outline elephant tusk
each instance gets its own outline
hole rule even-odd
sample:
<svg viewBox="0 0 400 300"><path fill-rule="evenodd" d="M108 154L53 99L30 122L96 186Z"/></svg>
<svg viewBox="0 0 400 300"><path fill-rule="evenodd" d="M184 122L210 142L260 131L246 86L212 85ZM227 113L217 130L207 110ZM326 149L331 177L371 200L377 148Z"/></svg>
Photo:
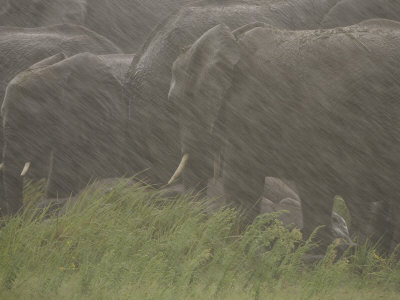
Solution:
<svg viewBox="0 0 400 300"><path fill-rule="evenodd" d="M4 166L4 163L1 163L0 166L0 170L2 170Z"/></svg>
<svg viewBox="0 0 400 300"><path fill-rule="evenodd" d="M216 159L214 159L214 183L216 183L218 178L219 178L220 169L220 165L221 157L219 153Z"/></svg>
<svg viewBox="0 0 400 300"><path fill-rule="evenodd" d="M168 182L168 186L169 185L175 181L179 176L182 172L188 160L189 156L189 154L185 153L187 154L184 154L178 167L175 172L171 178Z"/></svg>
<svg viewBox="0 0 400 300"><path fill-rule="evenodd" d="M21 176L25 176L27 173L29 169L31 162L26 162L23 169L21 173Z"/></svg>

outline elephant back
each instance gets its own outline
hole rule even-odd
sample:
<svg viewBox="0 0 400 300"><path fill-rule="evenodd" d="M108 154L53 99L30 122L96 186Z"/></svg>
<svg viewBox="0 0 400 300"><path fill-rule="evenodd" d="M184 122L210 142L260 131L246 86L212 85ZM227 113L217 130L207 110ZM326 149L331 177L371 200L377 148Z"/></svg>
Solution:
<svg viewBox="0 0 400 300"><path fill-rule="evenodd" d="M341 0L326 14L321 23L321 27L326 28L342 27L356 24L362 21L374 18L379 18L388 19L396 21L400 21L400 2L395 0Z"/></svg>
<svg viewBox="0 0 400 300"><path fill-rule="evenodd" d="M28 68L35 63L55 54L62 52L68 56L87 51L97 54L120 53L120 49L105 38L81 26L65 24L48 27L30 28L0 27L0 99L3 100L5 90L7 85L14 76Z"/></svg>

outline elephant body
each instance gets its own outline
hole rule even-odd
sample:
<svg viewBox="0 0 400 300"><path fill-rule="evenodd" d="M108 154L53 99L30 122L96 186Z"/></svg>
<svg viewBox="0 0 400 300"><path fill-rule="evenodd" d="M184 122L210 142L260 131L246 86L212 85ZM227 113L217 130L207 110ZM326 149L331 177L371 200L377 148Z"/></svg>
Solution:
<svg viewBox="0 0 400 300"><path fill-rule="evenodd" d="M293 180L301 198L304 225L303 232L307 238L317 226L326 225L321 231L321 246L326 246L331 240L330 221L334 195L342 195L348 204L351 213L353 229L361 235L369 212L364 208L374 201L383 200L385 210L396 216L400 213L399 188L396 180L400 169L399 144L400 140L398 99L400 94L399 78L400 74L400 23L384 20L372 20L353 26L328 30L286 31L267 26L254 28L235 38L226 26L219 25L208 31L174 62L170 98L180 109L179 123L182 131L182 150L189 158L185 169L188 186L194 186L211 175L202 166L209 165L212 158L204 149L209 148L222 150L224 158L224 188L230 203L244 211L249 222L260 212L259 198L263 190L265 176L273 176ZM375 224L376 236L382 239L384 249L389 249L391 244L400 242L398 218L391 218L390 225L384 217Z"/></svg>
<svg viewBox="0 0 400 300"><path fill-rule="evenodd" d="M22 183L21 170L26 162L32 162L32 169L48 161L48 179L45 196L52 198L67 197L77 192L91 180L95 178L124 176L128 171L125 153L127 146L127 108L121 98L122 86L118 78L127 68L133 56L107 55L96 56L90 53L81 53L68 58L61 54L57 54L38 63L16 76L8 85L2 109L5 143L3 152L5 197L7 201L7 209L10 214L15 212L22 206Z"/></svg>
<svg viewBox="0 0 400 300"><path fill-rule="evenodd" d="M35 27L49 26L54 24L67 23L82 25L106 37L112 41L127 53L135 52L142 43L147 35L161 20L181 6L191 0L165 0L161 1L143 0L40 0L33 1L29 0L2 0L0 3L0 26Z"/></svg>
<svg viewBox="0 0 400 300"><path fill-rule="evenodd" d="M61 52L68 56L87 51L97 54L118 53L122 51L110 41L96 33L81 26L65 24L46 27L32 28L0 27L0 106L3 101L6 88L12 78L32 65L50 56ZM35 178L39 178L43 176L43 172L37 167L31 175ZM0 202L4 201L2 178L1 174L0 183ZM0 135L0 148L3 149L3 135Z"/></svg>
<svg viewBox="0 0 400 300"><path fill-rule="evenodd" d="M135 148L142 156L143 164L138 169L151 169L150 176L153 183L166 183L172 174L179 159L179 130L173 116L174 113L168 102L168 94L171 77L171 68L174 61L185 47L191 44L207 30L218 24L223 23L233 30L249 23L259 21L285 28L300 29L317 28L326 12L335 4L338 0L325 0L321 1L309 0L277 1L246 1L226 0L222 1L206 0L187 5L168 17L164 22L159 24L147 39L133 61L128 76L125 90L131 109L130 113L132 121L138 123L134 128L140 128L140 132L132 133L138 143Z"/></svg>

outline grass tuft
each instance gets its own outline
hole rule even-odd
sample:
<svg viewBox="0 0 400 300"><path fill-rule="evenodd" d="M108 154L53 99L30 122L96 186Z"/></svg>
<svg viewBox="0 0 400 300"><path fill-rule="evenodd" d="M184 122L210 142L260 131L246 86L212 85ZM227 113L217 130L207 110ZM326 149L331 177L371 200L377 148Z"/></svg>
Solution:
<svg viewBox="0 0 400 300"><path fill-rule="evenodd" d="M395 257L383 258L378 256L372 247L361 246L353 253L338 259L334 245L329 248L325 257L317 264L310 266L303 263L304 254L313 246L310 242L302 242L299 230L287 230L277 218L277 213L260 216L242 232L237 212L225 207L210 215L207 200L198 201L190 195L167 199L149 187L121 182L110 189L89 189L80 195L78 201L69 203L63 214L47 216L34 210L35 205L43 196L43 189L30 183L25 188L25 213L1 221L4 225L0 230L0 299L375 299L381 297L388 299L397 299L400 286L400 267Z"/></svg>

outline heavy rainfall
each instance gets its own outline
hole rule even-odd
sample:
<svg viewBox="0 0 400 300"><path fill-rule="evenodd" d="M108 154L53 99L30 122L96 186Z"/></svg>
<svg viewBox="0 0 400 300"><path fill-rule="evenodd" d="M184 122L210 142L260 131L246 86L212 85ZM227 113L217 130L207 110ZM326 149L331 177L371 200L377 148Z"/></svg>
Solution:
<svg viewBox="0 0 400 300"><path fill-rule="evenodd" d="M104 219L116 223L124 215L131 223L148 204L155 210L136 227L115 228L104 223L92 238L123 229L135 238L152 218L152 227L163 223L163 212L175 205L186 205L187 212L178 218L173 211L167 224L157 233L182 227L196 221L198 229L227 212L234 214L228 223L231 229L220 240L235 236L237 244L258 227L254 241L259 263L241 265L251 283L266 257L285 236L299 234L278 261L280 266L292 254L303 268L295 278L326 261L327 253L335 253L331 265L351 265L362 251L400 276L398 264L400 236L400 83L400 0L17 0L0 0L0 88L2 133L0 137L1 160L0 187L0 270L0 294L7 298L85 298L85 291L96 288L91 280L75 294L63 293L63 284L74 286L62 266L59 282L48 281L54 290L48 294L21 292L23 286L47 286L26 279L40 271L31 264L36 254L21 254L30 244L21 232L41 233L35 253L57 253L58 245L76 239L74 248L59 250L57 258L79 248L83 237L77 233L90 227L98 212L114 204ZM205 282L205 270L215 268L217 253L222 250L210 242L208 257L199 259L201 265L190 277L186 287L216 292L205 295L180 289L177 298L168 293L149 296L133 279L128 286L143 293L111 294L119 298L136 299L210 299L221 297L219 288ZM264 279L256 283L239 285L237 299L265 297ZM165 259L169 275L176 274L167 287L180 283L178 263ZM194 232L187 235L195 242L175 260L181 263L200 241ZM131 242L127 239L91 263L95 273L106 255ZM85 265L82 259L74 258L69 271L80 273ZM146 252L149 257L168 256L163 248L154 255L135 247L137 253ZM246 282L235 271L231 281ZM244 258L252 250L247 246L242 249ZM109 297L88 293L94 299ZM288 285L298 291L298 281ZM129 275L129 268L115 272ZM286 234L278 237L272 235L280 230ZM257 236L271 240L262 244ZM158 238L149 233L147 241ZM82 224L75 230L64 229ZM137 277L146 278L136 269ZM186 217L189 223L178 223Z"/></svg>

